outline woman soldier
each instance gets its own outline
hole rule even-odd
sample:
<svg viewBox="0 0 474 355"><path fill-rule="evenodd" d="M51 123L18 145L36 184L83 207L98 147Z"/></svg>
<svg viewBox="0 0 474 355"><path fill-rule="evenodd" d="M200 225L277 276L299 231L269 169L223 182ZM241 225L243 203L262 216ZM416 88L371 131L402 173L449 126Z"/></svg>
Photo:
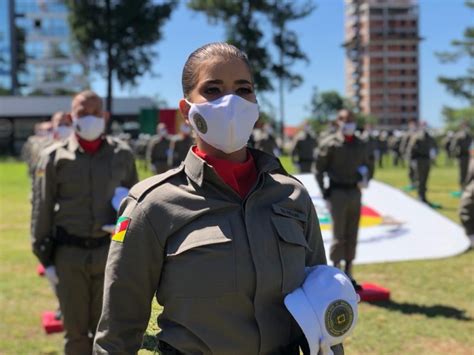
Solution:
<svg viewBox="0 0 474 355"><path fill-rule="evenodd" d="M211 43L196 50L189 57L183 69L182 82L184 97L178 107L197 134L196 142L180 167L150 178L136 185L121 205L120 214L107 262L103 309L94 347L96 354L136 353L140 348L150 315L153 294L164 308L157 321L161 331L158 335L158 347L162 354L299 354L299 349L305 342L302 332L283 303L285 295L301 285L305 277L305 267L327 263L317 216L310 197L301 183L286 173L277 159L263 152L247 148L246 144L259 114L249 63L246 55L234 46L224 43Z"/></svg>

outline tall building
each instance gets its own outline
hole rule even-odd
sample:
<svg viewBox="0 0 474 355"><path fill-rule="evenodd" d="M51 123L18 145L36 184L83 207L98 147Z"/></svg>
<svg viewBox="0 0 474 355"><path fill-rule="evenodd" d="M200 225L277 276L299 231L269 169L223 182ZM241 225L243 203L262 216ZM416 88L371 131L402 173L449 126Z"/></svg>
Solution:
<svg viewBox="0 0 474 355"><path fill-rule="evenodd" d="M11 83L10 80L10 36L8 22L8 1L0 1L0 95L10 92Z"/></svg>
<svg viewBox="0 0 474 355"><path fill-rule="evenodd" d="M13 69L17 74L17 80L22 94L37 94L41 95L66 94L79 91L88 86L85 61L81 61L73 52L70 39L70 32L67 17L69 13L63 0L10 0L14 5L13 22L10 26L10 31L16 27L14 39L17 43L17 52L10 55L18 57Z"/></svg>
<svg viewBox="0 0 474 355"><path fill-rule="evenodd" d="M412 119L419 119L419 62L418 47L420 39L418 28L418 9L417 0L345 0L345 36L346 60L345 64L346 74L346 93L353 101L359 111L377 117L379 128L389 129L403 127Z"/></svg>

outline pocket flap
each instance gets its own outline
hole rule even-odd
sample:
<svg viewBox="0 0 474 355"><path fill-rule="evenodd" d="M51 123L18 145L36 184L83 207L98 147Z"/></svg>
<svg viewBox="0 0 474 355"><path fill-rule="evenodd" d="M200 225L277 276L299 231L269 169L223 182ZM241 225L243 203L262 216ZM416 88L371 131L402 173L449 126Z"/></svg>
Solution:
<svg viewBox="0 0 474 355"><path fill-rule="evenodd" d="M301 228L296 221L290 218L281 217L277 216L272 216L272 220L275 227L280 238L286 242L292 244L300 245L308 249L310 249L305 238Z"/></svg>
<svg viewBox="0 0 474 355"><path fill-rule="evenodd" d="M305 213L292 209L286 208L278 204L273 204L272 207L273 211L277 214L282 215L282 216L296 219L306 223L307 221L307 216Z"/></svg>
<svg viewBox="0 0 474 355"><path fill-rule="evenodd" d="M225 235L229 235L228 230L224 231L222 226L207 226L194 230L180 238L173 237L167 241L167 256L173 256L178 255L188 250L198 247L208 245L231 242L233 240Z"/></svg>

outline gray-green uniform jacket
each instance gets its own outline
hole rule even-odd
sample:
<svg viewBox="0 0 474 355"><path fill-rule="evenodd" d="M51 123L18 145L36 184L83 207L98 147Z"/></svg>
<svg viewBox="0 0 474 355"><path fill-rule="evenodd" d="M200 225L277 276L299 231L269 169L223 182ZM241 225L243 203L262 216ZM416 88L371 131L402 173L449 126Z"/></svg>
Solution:
<svg viewBox="0 0 474 355"><path fill-rule="evenodd" d="M433 137L425 130L420 130L411 136L407 146L407 150L408 156L410 160L423 159L430 159L430 150L436 149L437 145Z"/></svg>
<svg viewBox="0 0 474 355"><path fill-rule="evenodd" d="M356 136L353 136L353 143L345 142L344 136L338 132L327 137L320 143L318 156L316 162L316 179L323 193L327 193L327 186L324 186L324 175L327 174L331 183L342 185L357 185L361 178L358 169L361 166L367 166L369 173L369 179L373 176L374 168L374 162L370 155L371 153L367 144Z"/></svg>
<svg viewBox="0 0 474 355"><path fill-rule="evenodd" d="M108 137L104 141L98 151L92 155L85 153L74 135L67 140L53 145L43 151L35 173L31 230L33 251L40 261L46 266L52 264L52 250L54 246L53 238L57 227L62 227L68 233L75 236L92 238L105 236L109 233L102 230L103 225L114 224L116 220L116 212L110 204L116 187L120 186L131 188L138 180L132 152L126 144L118 140Z"/></svg>
<svg viewBox="0 0 474 355"><path fill-rule="evenodd" d="M284 171L277 159L257 150L249 149L254 159L258 173L257 182L244 200L217 175L214 169L190 150L184 162L180 167L150 178L136 185L120 208L121 220L129 224L122 241L112 241L106 269L103 310L93 351L98 354L134 354L139 350L149 320L153 295L164 308L157 321L161 331L157 338L185 354L268 354L295 341L302 334L283 302L284 296L302 284L306 266L327 263L317 216L312 201L303 185Z"/></svg>

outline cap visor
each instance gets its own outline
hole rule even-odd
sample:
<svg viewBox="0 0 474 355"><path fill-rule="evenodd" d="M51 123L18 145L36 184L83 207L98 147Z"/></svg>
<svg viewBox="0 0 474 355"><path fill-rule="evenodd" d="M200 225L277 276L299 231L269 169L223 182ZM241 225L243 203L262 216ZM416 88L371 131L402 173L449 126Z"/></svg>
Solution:
<svg viewBox="0 0 474 355"><path fill-rule="evenodd" d="M321 331L319 322L304 292L300 287L286 296L284 300L285 305L302 330L309 344L311 354L317 354L319 350L319 343L321 336Z"/></svg>

